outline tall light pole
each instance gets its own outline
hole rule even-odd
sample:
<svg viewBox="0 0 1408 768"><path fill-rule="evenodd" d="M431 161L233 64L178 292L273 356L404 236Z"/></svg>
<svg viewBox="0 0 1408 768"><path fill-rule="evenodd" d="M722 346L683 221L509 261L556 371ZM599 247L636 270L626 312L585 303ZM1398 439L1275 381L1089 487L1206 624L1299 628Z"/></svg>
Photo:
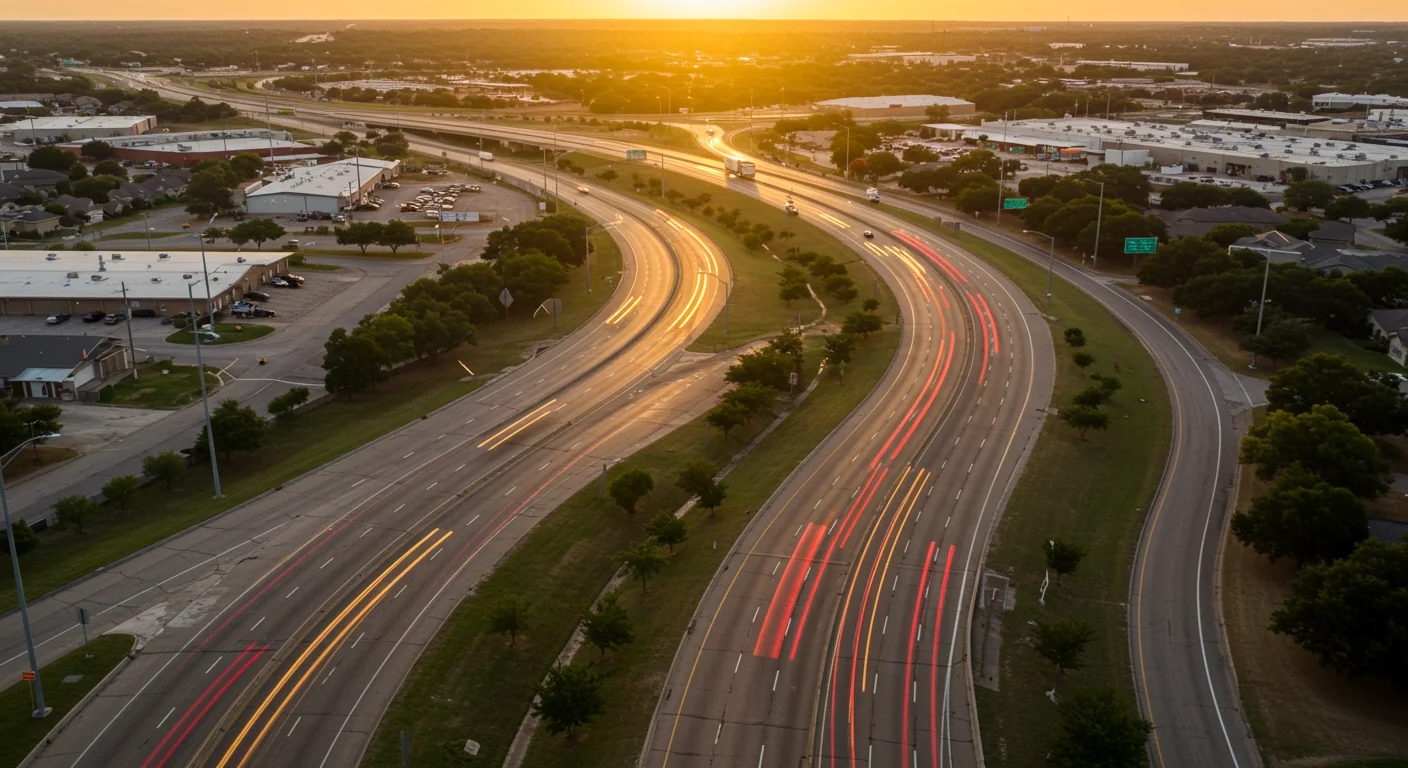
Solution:
<svg viewBox="0 0 1408 768"><path fill-rule="evenodd" d="M215 493L214 498L219 499L223 497L218 471L218 465L214 441L203 362L201 350L199 320L195 310L193 294L193 283L188 283L188 294L189 306L193 321L192 330L197 356L197 371L201 394L207 437L207 448L210 456ZM212 333L214 332L213 315L211 319Z"/></svg>
<svg viewBox="0 0 1408 768"><path fill-rule="evenodd" d="M846 166L843 170L844 178L849 181L850 155L850 129L848 125L845 129L846 133L845 157Z"/></svg>
<svg viewBox="0 0 1408 768"><path fill-rule="evenodd" d="M1263 326L1264 310L1269 279L1269 269L1271 264L1270 253L1262 253L1266 261L1260 300L1258 306L1258 313L1256 330L1253 337L1259 337ZM1253 350L1249 368L1256 369L1256 354ZM1232 249L1229 247L1229 254Z"/></svg>
<svg viewBox="0 0 1408 768"><path fill-rule="evenodd" d="M1055 238L1044 233L1031 230L1023 230L1023 234L1036 234L1047 238L1050 242L1050 247L1048 263L1048 271L1045 301L1048 313L1052 294L1052 278L1054 266L1054 248Z"/></svg>
<svg viewBox="0 0 1408 768"><path fill-rule="evenodd" d="M147 249L152 251L151 240L151 230L149 222L149 218L147 212L143 211L144 226L145 236L146 234Z"/></svg>
<svg viewBox="0 0 1408 768"><path fill-rule="evenodd" d="M132 317L131 307L125 285L125 281L122 281L121 287L124 303L125 321L124 323L127 327L129 339L129 347L133 356L133 374L134 380L140 379L138 367L136 364L136 352L135 343L133 339L132 325L131 321Z"/></svg>
<svg viewBox="0 0 1408 768"><path fill-rule="evenodd" d="M1092 267L1098 268L1098 253L1100 238L1100 232L1103 213L1103 194L1105 182L1098 182L1100 187L1098 210L1097 211L1097 226L1095 234L1095 238L1094 251L1092 255ZM1137 263L1137 254L1134 259Z"/></svg>
<svg viewBox="0 0 1408 768"><path fill-rule="evenodd" d="M13 448L9 460L0 462L0 509L2 507L16 591L21 617L29 664L34 677L33 684L35 707L31 716L36 719L46 717L53 710L45 705L39 668L32 636L22 582L18 551L9 513L2 470L19 452L24 446L37 441L60 437L56 432L43 435L34 436Z"/></svg>
<svg viewBox="0 0 1408 768"><path fill-rule="evenodd" d="M600 228L607 229L615 227L621 223L622 217L618 214L614 221L597 224L593 225L589 225L584 228L584 261L587 293L592 293L592 284L590 272L590 233L595 229Z"/></svg>

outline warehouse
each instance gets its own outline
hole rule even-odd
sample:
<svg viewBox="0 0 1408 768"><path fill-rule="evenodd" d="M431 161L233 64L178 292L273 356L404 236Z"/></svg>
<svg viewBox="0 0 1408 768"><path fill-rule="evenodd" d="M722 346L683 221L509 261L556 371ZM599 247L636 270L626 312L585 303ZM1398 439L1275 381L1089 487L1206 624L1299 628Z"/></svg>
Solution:
<svg viewBox="0 0 1408 768"><path fill-rule="evenodd" d="M282 161L317 160L320 156L316 147L294 141L291 134L285 131L258 129L239 129L235 130L180 133L161 133L105 139L113 148L115 158L136 163L153 162L178 166L191 166L207 159L228 159L239 153L254 153L267 160L272 157ZM86 141L76 141L58 145L64 150L79 156Z"/></svg>
<svg viewBox="0 0 1408 768"><path fill-rule="evenodd" d="M307 213L335 214L363 201L368 193L400 174L400 162L362 158L353 158L317 166L293 169L274 181L246 194L246 206L250 214L277 215Z"/></svg>
<svg viewBox="0 0 1408 768"><path fill-rule="evenodd" d="M1314 114L1285 112L1269 110L1226 108L1210 108L1203 111L1203 116L1209 120L1259 125L1285 127L1292 125L1306 126L1325 121L1326 117Z"/></svg>
<svg viewBox="0 0 1408 768"><path fill-rule="evenodd" d="M833 111L849 110L855 117L905 117L926 116L926 110L932 107L947 107L949 116L957 116L971 114L975 111L975 105L971 102L951 97L931 95L899 95L895 96L882 96L842 98L819 102L814 105L819 109Z"/></svg>
<svg viewBox="0 0 1408 768"><path fill-rule="evenodd" d="M43 142L71 141L83 139L107 139L112 137L141 135L153 130L157 124L157 118L152 116L57 116L32 118L12 124L6 128L12 131L16 141L30 142L36 140Z"/></svg>
<svg viewBox="0 0 1408 768"><path fill-rule="evenodd" d="M985 134L991 139L1005 134L1077 143L1091 154L1119 153L1131 159L1147 153L1148 163L1165 168L1176 166L1188 171L1221 174L1255 180L1284 180L1290 168L1306 168L1309 178L1327 181L1333 184L1408 177L1408 147L1285 135L1277 129L1258 130L1246 125L1230 130L1181 125L1080 118L1065 118L1053 120L985 121L980 128L969 132L969 137Z"/></svg>
<svg viewBox="0 0 1408 768"><path fill-rule="evenodd" d="M207 292L202 283L202 254L198 251L150 252L63 251L55 252L11 250L0 264L0 315L47 315L65 313L76 316L96 311L114 313L129 305L134 316L167 316L188 310L188 286L193 284L198 305ZM289 273L287 252L240 252L206 251L205 260L209 273L209 290L213 308L218 311L244 295L267 284L271 277Z"/></svg>
<svg viewBox="0 0 1408 768"><path fill-rule="evenodd" d="M1312 105L1315 110L1352 110L1362 107L1408 108L1408 97L1400 97L1383 94L1372 95L1368 94L1348 94L1333 92L1312 96Z"/></svg>

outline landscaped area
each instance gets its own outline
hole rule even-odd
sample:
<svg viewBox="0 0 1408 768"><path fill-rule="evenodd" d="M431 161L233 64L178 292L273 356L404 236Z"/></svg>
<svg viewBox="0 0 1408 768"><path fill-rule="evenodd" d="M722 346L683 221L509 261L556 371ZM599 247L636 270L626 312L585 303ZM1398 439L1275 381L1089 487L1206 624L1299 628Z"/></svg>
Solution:
<svg viewBox="0 0 1408 768"><path fill-rule="evenodd" d="M158 361L138 369L135 376L129 376L114 384L104 387L101 392L101 402L114 405L125 405L147 408L176 409L200 399L200 382L194 365L176 365L169 361ZM206 366L205 385L212 395L220 387L220 380L215 374L217 369Z"/></svg>
<svg viewBox="0 0 1408 768"><path fill-rule="evenodd" d="M211 346L241 343L261 338L274 332L274 327L251 322L235 322L231 323L216 323L213 330L218 338L213 338L204 332L200 340L201 346ZM194 344L195 337L191 330L187 328L172 333L164 340L168 343L185 344Z"/></svg>
<svg viewBox="0 0 1408 768"><path fill-rule="evenodd" d="M0 692L0 764L17 765L49 734L50 730L82 700L133 648L134 638L129 635L105 635L92 638L87 648L78 648L41 668L40 677L44 692L45 704L54 710L42 720L31 717L32 705L30 682L17 682Z"/></svg>

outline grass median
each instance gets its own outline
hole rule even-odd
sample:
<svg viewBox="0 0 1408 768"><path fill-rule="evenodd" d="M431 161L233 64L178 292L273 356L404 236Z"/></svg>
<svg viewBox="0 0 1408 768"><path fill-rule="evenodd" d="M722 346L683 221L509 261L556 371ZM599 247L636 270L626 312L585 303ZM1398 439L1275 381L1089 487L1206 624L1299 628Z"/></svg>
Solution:
<svg viewBox="0 0 1408 768"><path fill-rule="evenodd" d="M1048 418L993 535L986 568L1008 577L1017 592L1016 609L1003 613L999 689L976 688L985 760L991 766L1040 766L1059 726L1058 712L1044 693L1054 687L1060 692L1083 687L1106 686L1132 693L1127 630L1128 577L1145 517L1162 477L1170 445L1172 421L1167 387L1154 361L1136 337L1095 299L1058 277L1053 289L1050 326L1056 353L1052 407L1059 408L1091 383L1090 373L1117 376L1124 386L1107 408L1110 430L1089 433L1085 441L1055 416ZM1096 632L1084 655L1083 668L1061 675L1029 645L1030 621L1083 620ZM963 232L956 237L937 229L920 215L893 212L956 243L1002 271L1039 306L1044 302L1046 270L1004 248ZM1078 572L1048 590L1044 609L1035 598L1046 571L1044 546L1056 537L1078 544L1086 550ZM1082 350L1097 360L1086 372L1076 366L1062 333L1069 327L1081 327L1088 342Z"/></svg>
<svg viewBox="0 0 1408 768"><path fill-rule="evenodd" d="M18 682L0 692L0 764L18 765L81 700L132 650L134 639L131 635L104 635L92 639L87 648L79 648L42 667L40 671L47 706L54 710L42 720L31 717L33 707L29 682Z"/></svg>
<svg viewBox="0 0 1408 768"><path fill-rule="evenodd" d="M581 617L618 569L610 556L645 536L642 526L656 510L676 508L687 499L672 480L677 469L692 458L705 458L722 465L767 424L763 419L723 440L717 432L703 446L703 419L695 419L613 468L609 478L637 466L651 470L656 487L635 515L627 516L609 500L597 501L595 485L578 492L539 524L452 614L415 666L381 723L363 764L375 766L399 766L399 731L411 731L412 764L443 764L470 737L481 743L480 763L501 764L540 682L570 638ZM711 579L751 516L815 446L861 402L888 367L899 341L899 329L892 327L861 345L843 383L829 377L725 479L729 496L713 518L696 509L686 516L690 536L644 593L634 581L623 589L621 600L634 622L635 642L594 664L601 677L608 712L582 738L564 741L540 731L530 744L526 765L616 767L635 764L678 642ZM529 603L529 626L513 648L487 629L489 609L505 597L517 597ZM810 343L806 371L815 372L819 358L816 342ZM583 648L578 664L596 658L597 652Z"/></svg>
<svg viewBox="0 0 1408 768"><path fill-rule="evenodd" d="M158 409L178 409L198 400L200 396L200 381L194 365L176 365L168 361L158 361L138 368L136 376L125 378L114 384L103 387L100 393L101 402L106 404ZM221 383L215 367L205 366L205 384L212 397L214 392L219 389Z"/></svg>
<svg viewBox="0 0 1408 768"><path fill-rule="evenodd" d="M216 323L213 329L218 338L212 340L207 334L201 338L201 346L215 346L241 343L261 338L274 332L274 327L250 322L235 322L231 323ZM191 330L188 328L171 333L165 340L166 343L192 345L195 338Z"/></svg>

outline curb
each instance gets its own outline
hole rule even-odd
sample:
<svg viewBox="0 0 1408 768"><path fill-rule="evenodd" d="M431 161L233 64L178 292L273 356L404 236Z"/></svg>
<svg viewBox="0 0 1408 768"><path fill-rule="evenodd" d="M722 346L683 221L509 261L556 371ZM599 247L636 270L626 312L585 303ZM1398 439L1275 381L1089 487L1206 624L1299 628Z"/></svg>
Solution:
<svg viewBox="0 0 1408 768"><path fill-rule="evenodd" d="M85 708L87 704L109 685L137 656L137 637L133 636L133 648L97 684L64 715L35 747L18 764L17 768L24 768L32 763L43 749L53 742L74 717Z"/></svg>

